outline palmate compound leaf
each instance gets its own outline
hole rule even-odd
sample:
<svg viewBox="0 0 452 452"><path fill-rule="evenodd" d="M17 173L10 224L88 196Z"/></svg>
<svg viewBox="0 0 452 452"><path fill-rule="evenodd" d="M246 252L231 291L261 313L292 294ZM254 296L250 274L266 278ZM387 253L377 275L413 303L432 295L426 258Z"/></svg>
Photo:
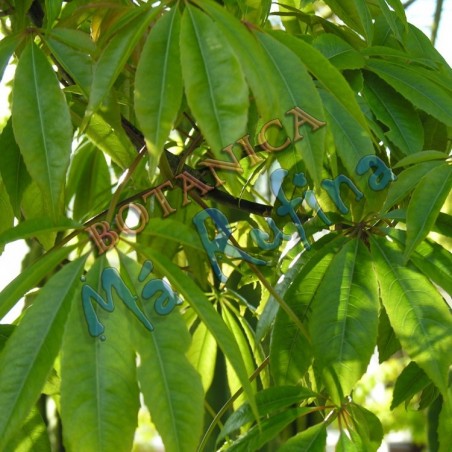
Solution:
<svg viewBox="0 0 452 452"><path fill-rule="evenodd" d="M90 336L84 313L82 299L82 284L78 284L79 292L72 306L65 329L61 351L61 416L64 427L64 446L69 452L83 450L87 452L94 452L112 450L125 451L131 450L136 427L139 404L139 391L136 373L136 355L132 338L133 316L113 290L114 312L104 310L90 297L89 303L93 304L96 315L105 328L104 338ZM98 258L85 277L84 286L88 285L101 296L105 298L105 293L102 287L102 272L109 264L104 255Z"/></svg>
<svg viewBox="0 0 452 452"><path fill-rule="evenodd" d="M315 360L322 378L333 401L340 405L344 396L350 394L355 384L365 371L375 347L377 336L379 304L377 282L370 255L361 239L353 239L344 245L331 262L317 291L312 306L312 312L309 325Z"/></svg>
<svg viewBox="0 0 452 452"><path fill-rule="evenodd" d="M70 307L78 287L78 279L82 272L87 256L78 259L67 265L60 271L51 277L47 283L40 291L13 334L7 342L0 356L0 405L2 413L0 420L0 446L2 450L22 424L38 398L40 393L51 370L60 347L64 329Z"/></svg>
<svg viewBox="0 0 452 452"><path fill-rule="evenodd" d="M55 220L62 215L64 185L71 151L72 135L72 126L68 106L55 74L43 53L34 43L30 42L25 48L20 58L16 72L13 91L12 116L14 134L20 149L29 174L38 185L47 202L50 217Z"/></svg>
<svg viewBox="0 0 452 452"><path fill-rule="evenodd" d="M151 157L151 167L155 168L163 151L163 146L170 132L177 115L182 100L183 88L179 50L180 15L177 5L172 10L164 15L153 27L144 46L137 69L135 81L135 108L138 120L145 137L148 151Z"/></svg>
<svg viewBox="0 0 452 452"><path fill-rule="evenodd" d="M158 315L153 306L155 296L146 301L142 299L143 311L155 328L151 333L136 321L133 327L133 342L139 357L139 363L137 375L144 401L150 412L152 420L162 438L166 452L191 452L195 450L201 436L203 423L203 407L204 393L200 376L185 355L189 347L191 339L185 323L177 309L164 316ZM137 294L141 294L144 286L152 277L139 284L140 264L120 253L121 269L121 274L131 287L135 289Z"/></svg>
<svg viewBox="0 0 452 452"><path fill-rule="evenodd" d="M425 276L412 269L402 265L403 256L394 243L373 236L371 243L371 251L379 283L381 299L385 308L392 326L403 348L414 362L422 369L435 384L445 397L447 397L448 377L450 362L450 351L452 347L452 319L450 310L438 292Z"/></svg>

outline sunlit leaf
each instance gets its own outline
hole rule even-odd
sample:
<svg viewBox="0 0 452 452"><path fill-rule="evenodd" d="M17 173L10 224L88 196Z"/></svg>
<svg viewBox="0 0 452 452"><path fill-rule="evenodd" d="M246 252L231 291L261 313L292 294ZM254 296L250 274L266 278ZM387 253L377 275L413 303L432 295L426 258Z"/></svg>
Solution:
<svg viewBox="0 0 452 452"><path fill-rule="evenodd" d="M411 359L417 363L444 394L447 392L449 367L450 363L449 352L452 346L452 337L450 333L452 326L452 320L450 310L438 292L423 275L409 268L402 266L402 255L395 245L382 239L372 238L372 255L377 273L382 301L385 307L392 326L400 342L409 355Z"/></svg>
<svg viewBox="0 0 452 452"><path fill-rule="evenodd" d="M319 423L299 433L291 438L280 447L278 451L285 452L297 452L302 451L323 452L325 451L327 435L326 424L322 423Z"/></svg>
<svg viewBox="0 0 452 452"><path fill-rule="evenodd" d="M177 6L161 18L152 29L144 46L136 72L135 89L135 108L137 116L146 140L148 150L151 156L151 167L155 168L163 149L163 145L167 139L177 115L182 99L183 88L180 62L179 47L180 15Z"/></svg>
<svg viewBox="0 0 452 452"><path fill-rule="evenodd" d="M332 260L316 293L312 306L312 312L309 326L315 359L329 392L336 403L341 403L342 398L350 393L357 380L362 376L366 369L374 349L377 336L379 305L377 283L370 255L364 244L357 238L347 243Z"/></svg>
<svg viewBox="0 0 452 452"><path fill-rule="evenodd" d="M101 309L99 305L95 304L95 313L106 329L103 338L90 336L84 314L81 297L82 285L79 284L77 297L74 301L66 326L61 351L61 417L64 426L64 443L67 449L73 451L79 450L81 444L87 452L116 449L121 450L131 450L137 419L139 404L139 391L136 376L136 357L132 337L132 314L115 295L115 310L110 313ZM105 296L101 283L103 270L108 266L105 256L97 260L84 279L84 285L90 285L100 296ZM124 412L127 416L117 416ZM95 303L91 298L90 303Z"/></svg>
<svg viewBox="0 0 452 452"><path fill-rule="evenodd" d="M108 42L94 67L93 78L87 110L87 116L91 116L96 111L107 94L112 88L117 78L121 72L130 55L151 21L160 13L162 7L152 8L146 5L141 7L141 14L138 14L125 26Z"/></svg>
<svg viewBox="0 0 452 452"><path fill-rule="evenodd" d="M408 257L416 247L427 235L430 231L452 187L452 167L446 164L433 169L421 179L414 190L407 209L407 234L405 256ZM418 214L422 211L422 215Z"/></svg>
<svg viewBox="0 0 452 452"><path fill-rule="evenodd" d="M391 409L393 409L402 403L411 399L414 395L422 390L430 383L430 379L426 375L424 371L414 362L410 362L404 369L397 379L394 386L393 397L391 404Z"/></svg>
<svg viewBox="0 0 452 452"><path fill-rule="evenodd" d="M448 125L452 125L452 110L451 95L435 83L408 65L403 65L390 62L373 59L367 61L367 67L384 80L414 105L418 108L428 113Z"/></svg>
<svg viewBox="0 0 452 452"><path fill-rule="evenodd" d="M187 4L182 20L181 35L181 61L186 95L188 103L206 139L215 154L220 158L224 159L220 152L225 147L233 143L246 134L246 128L248 116L248 88L240 65L236 56L227 42L223 39L215 23L205 14L198 9Z"/></svg>
<svg viewBox="0 0 452 452"><path fill-rule="evenodd" d="M64 185L71 150L72 134L72 126L66 101L51 66L42 52L34 43L29 43L22 53L17 67L14 85L12 112L14 133L29 173L32 178L38 185L47 201L50 217L55 220L62 215Z"/></svg>
<svg viewBox="0 0 452 452"><path fill-rule="evenodd" d="M203 393L200 375L196 371L188 360L185 355L190 343L190 338L185 323L177 310L162 317L155 311L152 298L145 301L142 296L143 311L150 320L154 327L152 333L137 323L133 329L133 336L140 362L137 373L138 379L145 403L149 409L153 421L163 440L166 451L191 451L195 449L200 437L203 421ZM121 254L121 274L126 274L138 293L142 294L143 287L148 279L139 284L140 266L131 259Z"/></svg>
<svg viewBox="0 0 452 452"><path fill-rule="evenodd" d="M71 303L74 298L86 257L82 257L67 265L52 277L34 300L32 307L28 310L6 345L0 356L0 405L2 409L2 416L0 420L0 445L4 446L26 419L28 413L36 401L51 369L60 347L64 329Z"/></svg>
<svg viewBox="0 0 452 452"><path fill-rule="evenodd" d="M45 255L28 267L26 270L22 272L0 292L0 318L2 318L16 303L19 299L32 289L62 261L67 257L74 247L62 247Z"/></svg>

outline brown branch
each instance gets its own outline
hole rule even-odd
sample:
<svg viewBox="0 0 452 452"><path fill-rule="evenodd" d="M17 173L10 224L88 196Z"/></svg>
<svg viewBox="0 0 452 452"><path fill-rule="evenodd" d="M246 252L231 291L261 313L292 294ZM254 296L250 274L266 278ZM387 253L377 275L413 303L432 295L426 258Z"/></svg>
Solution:
<svg viewBox="0 0 452 452"><path fill-rule="evenodd" d="M434 46L437 38L439 26L441 18L443 4L445 0L437 0L432 27L431 40L431 41Z"/></svg>

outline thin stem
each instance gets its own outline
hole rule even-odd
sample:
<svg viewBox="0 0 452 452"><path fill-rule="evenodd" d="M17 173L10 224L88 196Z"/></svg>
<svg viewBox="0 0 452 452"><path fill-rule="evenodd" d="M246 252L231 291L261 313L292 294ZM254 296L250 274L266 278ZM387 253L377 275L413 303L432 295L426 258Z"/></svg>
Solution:
<svg viewBox="0 0 452 452"><path fill-rule="evenodd" d="M197 452L201 452L205 446L207 442L214 430L219 421L232 405L237 398L243 393L243 387L240 387L230 398L222 407L218 412L212 421L202 439L197 449ZM249 378L249 381L252 382L269 363L269 357L267 356L261 364L260 364Z"/></svg>
<svg viewBox="0 0 452 452"><path fill-rule="evenodd" d="M147 150L144 145L139 151L138 155L127 170L122 181L121 182L113 195L109 208L107 212L106 221L110 223L113 217L113 215L119 201L119 198L124 188L128 182L140 163L142 159L146 154Z"/></svg>
<svg viewBox="0 0 452 452"><path fill-rule="evenodd" d="M445 0L437 0L433 23L432 25L432 29L431 40L434 46L437 38L439 26L441 18L443 4Z"/></svg>

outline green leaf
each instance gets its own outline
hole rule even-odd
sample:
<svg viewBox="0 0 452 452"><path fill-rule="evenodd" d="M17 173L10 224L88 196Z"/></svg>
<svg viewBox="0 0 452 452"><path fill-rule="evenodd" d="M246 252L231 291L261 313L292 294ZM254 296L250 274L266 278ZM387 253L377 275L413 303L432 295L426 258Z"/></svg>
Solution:
<svg viewBox="0 0 452 452"><path fill-rule="evenodd" d="M369 131L367 122L355 97L355 94L346 80L338 69L314 47L301 39L297 39L282 32L274 32L271 34L283 43L297 55L309 71L318 81L335 99L360 125L365 131Z"/></svg>
<svg viewBox="0 0 452 452"><path fill-rule="evenodd" d="M204 251L204 249L198 234L188 225L170 218L151 218L142 232L141 235L148 235L161 243L164 241L168 243L168 241L183 245L193 250Z"/></svg>
<svg viewBox="0 0 452 452"><path fill-rule="evenodd" d="M190 337L185 324L179 312L175 311L166 316L160 316L153 310L152 299L148 301L142 301L144 312L154 326L154 330L150 332L137 323L134 327L134 341L140 360L137 375L146 405L149 409L153 422L162 438L166 451L183 451L190 452L195 450L201 435L203 422L203 390L200 376L193 367L185 355L190 343ZM128 279L134 282L139 280L140 268L133 260L121 254L121 274L127 274ZM141 293L143 284L134 283L135 293Z"/></svg>
<svg viewBox="0 0 452 452"><path fill-rule="evenodd" d="M0 352L3 350L4 346L16 327L16 325L8 324L0 324Z"/></svg>
<svg viewBox="0 0 452 452"><path fill-rule="evenodd" d="M151 21L161 12L162 7L161 5L155 8L146 5L140 7L141 13L136 13L133 19L113 36L109 42L105 46L97 62L94 67L93 78L86 114L87 118L97 111L100 105L111 89L135 47Z"/></svg>
<svg viewBox="0 0 452 452"><path fill-rule="evenodd" d="M384 433L382 424L381 423L377 416L365 408L355 404L350 404L350 410L353 421L354 427L350 432L355 443L361 446L361 450L365 450L369 452L377 452L382 442Z"/></svg>
<svg viewBox="0 0 452 452"><path fill-rule="evenodd" d="M177 4L172 10L164 15L153 27L144 46L136 72L135 85L135 111L145 137L148 150L151 157L151 168L155 168L163 151L163 147L171 130L181 104L183 89L179 50L180 16Z"/></svg>
<svg viewBox="0 0 452 452"><path fill-rule="evenodd" d="M406 29L407 24L405 13L403 8L399 1L400 0L390 0L387 2L384 0L378 0L379 9L385 18L385 19L394 35L398 40L399 42L404 43L404 36L400 29L398 25L397 18L399 18L402 22ZM394 8L395 12L391 11L387 3Z"/></svg>
<svg viewBox="0 0 452 452"><path fill-rule="evenodd" d="M2 409L2 416L0 420L0 444L3 448L7 442L21 426L38 397L57 356L60 346L66 319L77 287L78 279L82 272L87 256L78 259L67 265L59 272L54 275L40 291L6 345L0 356L0 405Z"/></svg>
<svg viewBox="0 0 452 452"><path fill-rule="evenodd" d="M72 133L72 126L68 106L52 68L43 53L32 41L24 50L18 64L14 83L12 113L14 133L29 173L33 180L35 180L47 201L51 219L55 220L63 214L63 191L71 151Z"/></svg>
<svg viewBox="0 0 452 452"><path fill-rule="evenodd" d="M204 323L200 323L193 334L191 344L186 356L193 366L201 376L204 392L207 392L212 382L214 375L217 352L217 346L214 338Z"/></svg>
<svg viewBox="0 0 452 452"><path fill-rule="evenodd" d="M368 42L372 42L373 30L372 18L368 9L366 2L362 2L361 0L341 0L340 2L337 0L325 0L325 2L342 21L354 30L356 30L365 37Z"/></svg>
<svg viewBox="0 0 452 452"><path fill-rule="evenodd" d="M324 452L326 447L327 432L325 423L321 423L315 425L296 435L283 444L284 445L277 450L280 452L298 452L302 451L319 452Z"/></svg>
<svg viewBox="0 0 452 452"><path fill-rule="evenodd" d="M47 37L51 37L68 46L76 50L78 50L88 55L96 53L96 44L92 40L90 36L87 32L82 31L78 29L67 28L57 27L59 28L54 28L47 33L46 34Z"/></svg>
<svg viewBox="0 0 452 452"><path fill-rule="evenodd" d="M86 136L103 152L107 155L110 156L114 163L120 166L121 169L129 168L136 157L137 153L135 149L122 128L119 129L111 125L99 114L93 114L85 130ZM82 120L80 116L76 116L76 121L80 124ZM73 112L73 118L75 115Z"/></svg>
<svg viewBox="0 0 452 452"><path fill-rule="evenodd" d="M397 168L411 165L430 161L439 160L444 160L448 158L448 155L443 152L431 150L432 151L423 151L415 153L404 158L398 161L392 168Z"/></svg>
<svg viewBox="0 0 452 452"><path fill-rule="evenodd" d="M32 452L36 451L43 452L51 452L51 446L47 431L47 427L40 413L36 407L33 407L22 426L17 433L3 450L5 452Z"/></svg>
<svg viewBox="0 0 452 452"><path fill-rule="evenodd" d="M364 57L349 44L344 40L333 34L324 33L320 35L313 40L313 46L321 52L334 66L340 70L351 69L359 69L365 66L365 62Z"/></svg>
<svg viewBox="0 0 452 452"><path fill-rule="evenodd" d="M75 194L73 206L73 217L80 220L85 220L93 216L104 208L109 204L111 196L111 180L110 171L104 155L98 148L88 142L81 146L73 157L69 173L66 196L69 203Z"/></svg>
<svg viewBox="0 0 452 452"><path fill-rule="evenodd" d="M345 430L342 430L339 437L338 443L337 443L335 451L338 452L359 452L365 449L361 449L349 436Z"/></svg>
<svg viewBox="0 0 452 452"><path fill-rule="evenodd" d="M200 288L189 278L173 263L165 256L151 248L143 247L135 249L138 253L142 254L153 262L155 269L161 274L166 276L172 285L183 297L190 305L215 338L218 345L231 364L241 382L248 399L253 408L253 412L257 415L257 411L252 390L243 360L236 342L233 336Z"/></svg>
<svg viewBox="0 0 452 452"><path fill-rule="evenodd" d="M428 234L431 230L440 211L449 194L452 187L452 167L446 164L433 169L420 180L413 193L407 209L407 236L405 253L405 257L408 257L416 247ZM422 215L418 214L422 211Z"/></svg>
<svg viewBox="0 0 452 452"><path fill-rule="evenodd" d="M81 227L81 225L69 219L61 218L55 224L50 218L46 217L47 218L37 218L23 221L13 228L6 231L0 234L0 246L18 240L33 237L42 233L46 233L60 231L65 231L69 229L75 229Z"/></svg>
<svg viewBox="0 0 452 452"><path fill-rule="evenodd" d="M342 104L332 95L328 91L320 90L320 94L323 101L328 123L333 135L337 153L347 171L349 175L354 175L357 164L361 158L375 153L371 140L359 123L344 108ZM367 184L367 176L366 178L366 186Z"/></svg>
<svg viewBox="0 0 452 452"><path fill-rule="evenodd" d="M402 256L393 243L374 237L371 242L372 254L377 273L382 301L385 307L392 326L404 349L409 355L425 372L443 394L447 392L448 383L449 359L449 352L452 346L452 338L450 334L452 326L451 313L444 301L437 291L422 274L401 265Z"/></svg>
<svg viewBox="0 0 452 452"><path fill-rule="evenodd" d="M45 0L46 23L48 28L51 28L54 22L57 20L62 8L62 0Z"/></svg>
<svg viewBox="0 0 452 452"><path fill-rule="evenodd" d="M1 81L5 70L12 55L16 48L20 43L22 41L22 37L19 35L12 35L8 36L2 37L0 44L0 81Z"/></svg>
<svg viewBox="0 0 452 452"><path fill-rule="evenodd" d="M250 375L254 372L256 365L251 352L249 343L235 316L224 306L222 310L222 317L225 323L233 335L238 346L246 368L247 374ZM228 378L228 384L231 394L235 394L241 388L241 384L240 380L233 371L233 368L227 360L226 362L226 367ZM234 403L234 408L244 401L241 395ZM252 390L256 390L256 382L251 382Z"/></svg>
<svg viewBox="0 0 452 452"><path fill-rule="evenodd" d="M394 90L379 78L372 74L367 74L365 78L365 85L364 94L373 112L379 121L385 124L389 129L385 134L405 155L409 155L421 151L424 143L424 137L422 125L418 115L414 110L411 104L407 101Z"/></svg>
<svg viewBox="0 0 452 452"><path fill-rule="evenodd" d="M199 6L212 16L215 22L226 36L228 41L237 57L250 88L254 95L255 101L259 112L264 121L274 120L275 112L280 111L279 102L276 90L271 81L271 63L266 56L258 42L254 36L244 24L231 15L216 3L209 0L196 1Z"/></svg>
<svg viewBox="0 0 452 452"><path fill-rule="evenodd" d="M414 263L421 273L423 273L436 284L448 293L452 293L452 276L450 270L452 267L452 255L449 250L445 248L440 244L430 239L426 239L420 243L412 254L410 260ZM401 250L405 246L406 240L406 232L399 229L390 229L386 231L390 237L398 241L401 245Z"/></svg>
<svg viewBox="0 0 452 452"><path fill-rule="evenodd" d="M286 386L275 386L261 391L256 394L256 401L258 408L260 417L264 419L278 412L287 410L287 408L300 403L315 396L315 393L304 387ZM228 418L217 440L217 443L239 430L244 426L254 420L253 413L249 404L244 403ZM307 409L312 411L312 408Z"/></svg>
<svg viewBox="0 0 452 452"><path fill-rule="evenodd" d="M55 29L45 37L45 42L58 62L70 76L80 89L86 99L88 99L90 87L92 83L93 71L93 66L91 56L87 53L93 50L94 45L87 34L77 30L63 29Z"/></svg>
<svg viewBox="0 0 452 452"><path fill-rule="evenodd" d="M293 422L299 417L308 414L313 408L302 407L288 409L262 421L259 426L254 426L230 446L227 450L233 452L241 452L256 451L273 439L286 427Z"/></svg>
<svg viewBox="0 0 452 452"><path fill-rule="evenodd" d="M308 369L312 360L312 348L310 343L284 311L279 309L272 332L270 346L270 369L273 377L277 385L292 384L297 385ZM338 250L345 240L341 238L324 245L324 240L315 243L311 251L313 254L307 263L302 267L285 295L284 299L302 322L306 323L310 315L312 301L324 276L327 269Z"/></svg>
<svg viewBox="0 0 452 452"><path fill-rule="evenodd" d="M20 298L25 295L28 291L32 289L62 261L76 247L72 246L58 249L47 254L31 265L4 288L0 294L0 318L4 317Z"/></svg>
<svg viewBox="0 0 452 452"><path fill-rule="evenodd" d="M417 164L404 170L397 175L397 180L391 184L382 210L386 211L397 204L400 204L417 185L421 179L433 169L439 166L442 162L436 161L426 162Z"/></svg>
<svg viewBox="0 0 452 452"><path fill-rule="evenodd" d="M374 72L414 105L418 108L428 113L448 126L452 126L452 108L451 95L439 85L423 75L416 68L391 62L372 59L367 61L367 68Z"/></svg>
<svg viewBox="0 0 452 452"><path fill-rule="evenodd" d="M10 203L3 181L0 178L0 210L2 213L2 221L0 224L0 237L4 231L9 232L14 224L14 212ZM3 245L0 241L0 255L3 251Z"/></svg>
<svg viewBox="0 0 452 452"><path fill-rule="evenodd" d="M390 408L392 410L402 403L407 402L417 393L423 390L430 382L430 380L421 368L413 361L406 366L398 377L394 385L393 396Z"/></svg>
<svg viewBox="0 0 452 452"><path fill-rule="evenodd" d="M30 181L30 177L27 171L21 154L14 137L11 118L4 128L0 136L0 173L9 196L10 201L16 217L20 219L20 207L23 194Z"/></svg>
<svg viewBox="0 0 452 452"><path fill-rule="evenodd" d="M395 353L400 350L401 346L390 323L388 316L384 307L381 307L379 320L378 333L377 343L379 358L379 364L387 360Z"/></svg>
<svg viewBox="0 0 452 452"><path fill-rule="evenodd" d="M96 302L95 307L96 314L105 327L104 340L90 336L83 312L80 291L77 301L72 304L65 330L61 352L61 416L64 427L64 444L69 451L77 451L83 444L83 450L87 452L110 450L131 450L136 427L139 404L139 390L136 375L136 362L135 347L131 336L134 326L131 322L133 318L131 313L121 301L115 302L115 310L110 313L102 310ZM101 286L102 272L108 263L103 255L94 264L87 274L83 285L89 285L101 296L105 296ZM112 296L115 301L120 297Z"/></svg>
<svg viewBox="0 0 452 452"><path fill-rule="evenodd" d="M259 32L256 35L272 64L273 82L277 88L282 110L278 116L290 138L293 139L293 157L290 161L292 165L298 165L301 156L304 165L316 184L320 184L323 167L323 160L325 148L325 130L322 126L314 132L310 125L306 124L301 127L299 133L304 138L295 141L296 132L294 128L294 116L284 114L297 106L319 121L323 121L324 113L320 97L306 68L299 58L286 46L270 35Z"/></svg>
<svg viewBox="0 0 452 452"><path fill-rule="evenodd" d="M188 104L214 154L223 160L220 151L246 134L246 130L248 115L248 88L241 67L235 54L214 23L207 15L198 9L188 4L184 12L182 20L180 41L182 71Z"/></svg>
<svg viewBox="0 0 452 452"><path fill-rule="evenodd" d="M452 267L452 256L449 250L434 242L427 239L422 242L411 256L411 261L415 264L417 268L434 282L448 293L452 293L452 276L450 270Z"/></svg>
<svg viewBox="0 0 452 452"><path fill-rule="evenodd" d="M450 394L448 398L444 397L438 421L438 428L437 430L439 443L439 447L438 452L448 452L452 439L452 431L450 427L452 420L452 402L451 396L452 391L450 389L449 394Z"/></svg>
<svg viewBox="0 0 452 452"><path fill-rule="evenodd" d="M373 352L377 337L379 303L378 296L377 282L370 255L361 240L355 239L348 242L332 260L316 293L312 307L312 312L309 326L315 359L325 383L334 402L340 404L344 396L350 394L355 384L365 371Z"/></svg>

